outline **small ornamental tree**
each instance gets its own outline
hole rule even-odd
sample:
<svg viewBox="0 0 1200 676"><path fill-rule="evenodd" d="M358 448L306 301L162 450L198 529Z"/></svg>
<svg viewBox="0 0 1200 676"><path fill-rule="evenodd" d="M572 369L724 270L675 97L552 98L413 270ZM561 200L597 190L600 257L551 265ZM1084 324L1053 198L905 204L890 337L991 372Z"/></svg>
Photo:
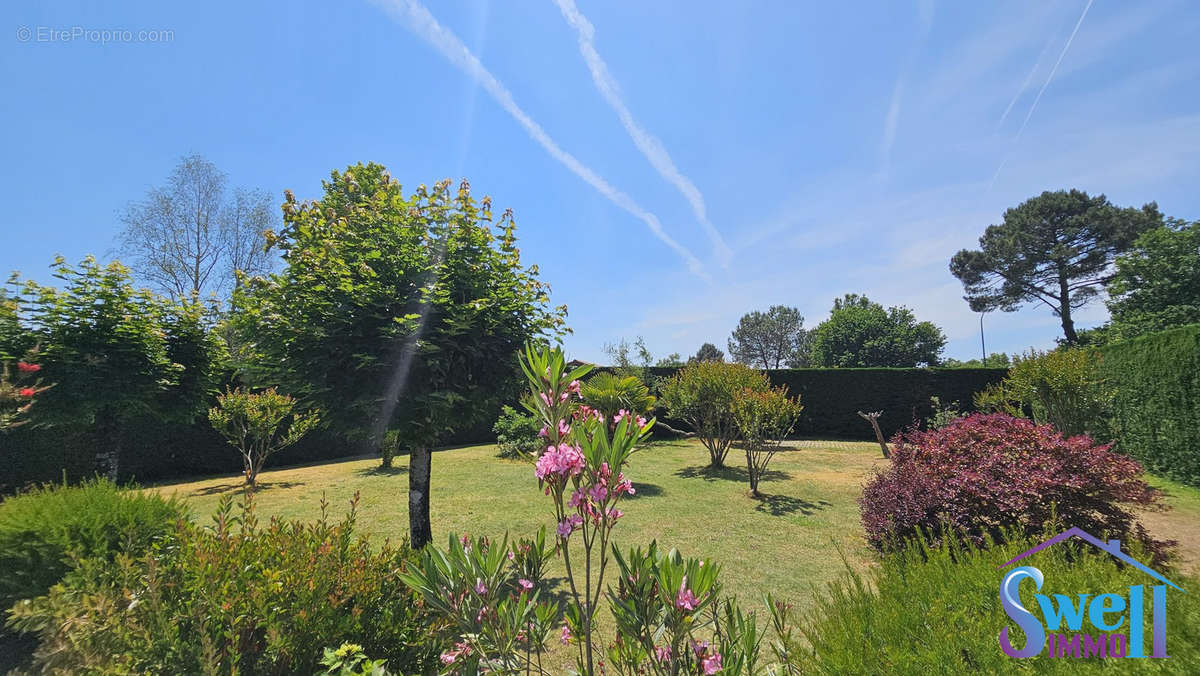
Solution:
<svg viewBox="0 0 1200 676"><path fill-rule="evenodd" d="M860 500L863 524L870 544L880 550L918 535L936 541L946 527L977 545L1002 541L1011 534L1038 535L1057 523L1082 529L1098 537L1140 541L1158 559L1164 558L1168 544L1153 540L1136 520L1130 507L1147 508L1159 506L1160 494L1142 479L1142 467L1135 461L1093 441L1085 435L1066 438L1052 427L1002 414L976 414L935 430L903 432L893 440L892 464L867 484Z"/></svg>
<svg viewBox="0 0 1200 676"><path fill-rule="evenodd" d="M765 374L739 363L711 362L696 362L685 367L673 377L665 381L660 388L662 401L668 410L671 418L682 420L692 427L696 435L709 451L711 467L722 468L730 446L738 435L737 422L732 408L735 396L748 389L759 393L771 387Z"/></svg>
<svg viewBox="0 0 1200 676"><path fill-rule="evenodd" d="M217 397L218 405L209 410L209 420L214 428L242 454L246 484L253 486L259 473L270 455L297 442L317 424L318 416L315 412L295 413L296 399L279 393L273 388L256 394L239 388L229 390Z"/></svg>
<svg viewBox="0 0 1200 676"><path fill-rule="evenodd" d="M1032 351L1016 358L1006 378L976 395L976 407L983 410L999 411L1020 417L1028 410L1036 423L1052 425L1065 436L1089 434L1096 438L1111 439L1108 420L1114 393L1112 385L1106 382L1100 371L1100 355L1096 350L1088 348L1065 348L1047 352Z"/></svg>
<svg viewBox="0 0 1200 676"><path fill-rule="evenodd" d="M786 386L761 390L747 388L738 393L733 402L733 414L745 452L751 492L756 497L760 496L758 487L770 461L780 449L782 442L793 429L802 409L798 399L788 399Z"/></svg>

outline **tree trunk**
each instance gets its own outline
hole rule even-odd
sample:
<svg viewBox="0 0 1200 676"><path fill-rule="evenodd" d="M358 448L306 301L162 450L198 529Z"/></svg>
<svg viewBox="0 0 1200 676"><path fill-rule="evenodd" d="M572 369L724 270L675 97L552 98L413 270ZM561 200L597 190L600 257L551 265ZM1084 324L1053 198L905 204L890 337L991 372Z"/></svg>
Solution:
<svg viewBox="0 0 1200 676"><path fill-rule="evenodd" d="M410 449L409 462L409 503L410 543L413 548L420 549L432 540L429 505L430 485L431 449L427 447L415 446Z"/></svg>
<svg viewBox="0 0 1200 676"><path fill-rule="evenodd" d="M1059 312L1064 335L1068 345L1073 345L1077 344L1078 338L1074 326L1074 322L1071 316L1070 295L1065 271L1060 264L1059 271L1059 280L1060 292L1059 299L1060 307Z"/></svg>
<svg viewBox="0 0 1200 676"><path fill-rule="evenodd" d="M1061 314L1061 321L1064 334L1066 340L1069 345L1077 345L1078 339L1073 320L1071 317L1069 307L1065 307Z"/></svg>
<svg viewBox="0 0 1200 676"><path fill-rule="evenodd" d="M751 490L751 494L756 497L759 497L758 484L758 478L753 460L751 451L747 448L746 452L747 468Z"/></svg>
<svg viewBox="0 0 1200 676"><path fill-rule="evenodd" d="M865 413L861 411L857 411L858 415L870 423L876 436L877 443L879 443L884 459L890 459L890 451L887 445L877 420L881 416L882 412Z"/></svg>

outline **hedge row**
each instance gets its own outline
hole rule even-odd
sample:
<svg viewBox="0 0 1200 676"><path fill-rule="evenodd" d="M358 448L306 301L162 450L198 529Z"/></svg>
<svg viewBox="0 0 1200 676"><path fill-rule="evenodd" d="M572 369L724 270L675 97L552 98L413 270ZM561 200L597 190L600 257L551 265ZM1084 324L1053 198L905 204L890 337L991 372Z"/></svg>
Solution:
<svg viewBox="0 0 1200 676"><path fill-rule="evenodd" d="M903 428L930 417L932 413L930 398L936 395L944 405L956 401L960 411L973 411L973 394L1003 379L1008 369L996 368L963 369L925 368L825 368L769 370L768 375L774 386L786 385L791 394L800 396L804 410L794 432L798 436L842 439L875 440L869 424L857 415L858 411L884 411L878 422L888 438ZM663 378L673 376L679 369L656 367L648 369L654 378Z"/></svg>
<svg viewBox="0 0 1200 676"><path fill-rule="evenodd" d="M1113 421L1120 448L1152 471L1194 485L1200 485L1200 323L1124 341L1118 342L1100 348L1102 372L1115 389L1116 394L1113 406Z"/></svg>

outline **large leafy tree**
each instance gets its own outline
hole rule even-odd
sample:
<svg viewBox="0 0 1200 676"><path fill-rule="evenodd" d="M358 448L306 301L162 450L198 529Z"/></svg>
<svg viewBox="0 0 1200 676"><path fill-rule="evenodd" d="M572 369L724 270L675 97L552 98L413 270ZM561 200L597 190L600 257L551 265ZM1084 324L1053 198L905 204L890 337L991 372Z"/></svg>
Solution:
<svg viewBox="0 0 1200 676"><path fill-rule="evenodd" d="M941 330L929 321L918 322L910 309L901 306L886 308L862 295L846 294L843 298L835 299L830 317L812 330L811 357L814 365L826 367L909 367L938 365L946 340Z"/></svg>
<svg viewBox="0 0 1200 676"><path fill-rule="evenodd" d="M961 250L951 259L950 270L963 283L972 311L983 312L993 310L1014 311L1027 302L1040 302L1059 317L1066 342L1072 344L1079 342L1072 313L1088 304L1111 278L1113 257L1129 248L1139 235L1162 225L1162 216L1153 202L1139 209L1115 207L1104 195L1092 196L1078 190L1043 193L1005 211L1003 223L989 226L981 238L979 250Z"/></svg>
<svg viewBox="0 0 1200 676"><path fill-rule="evenodd" d="M412 543L418 547L430 541L429 500L431 449L454 431L494 417L510 383L517 387L517 351L526 341L562 331L565 307L549 308L548 287L537 279L537 266L522 266L512 216L508 210L494 224L490 198L475 202L465 181L455 193L447 180L408 196L382 166L371 163L333 172L320 200L302 204L287 192L282 232L267 237L287 263L283 272L254 280L236 293L234 322L254 377L264 384L277 384L308 408L320 408L327 423L344 434L363 436L389 460L391 449L381 448L388 429L394 432L398 445L409 449L409 512Z"/></svg>
<svg viewBox="0 0 1200 676"><path fill-rule="evenodd" d="M711 343L705 343L698 349L697 353L688 359L688 363L703 362L724 362L724 352Z"/></svg>
<svg viewBox="0 0 1200 676"><path fill-rule="evenodd" d="M1108 305L1112 318L1111 330L1120 337L1126 338L1187 324L1200 322L1200 220L1190 223L1170 218L1166 227L1151 230L1138 238L1130 250L1116 258L1116 271L1108 288L1110 298Z"/></svg>
<svg viewBox="0 0 1200 676"><path fill-rule="evenodd" d="M89 434L96 452L98 469L116 479L128 424L140 418L187 423L201 413L213 388L221 355L220 345L206 329L203 310L195 305L179 305L134 286L129 270L118 262L102 265L89 256L76 266L57 258L54 275L62 284L58 287L26 282L21 307L38 345L43 378L56 384L41 396L32 422L83 429Z"/></svg>
<svg viewBox="0 0 1200 676"><path fill-rule="evenodd" d="M808 366L807 344L808 334L803 327L804 318L796 308L777 305L769 308L766 312L754 311L744 315L728 340L727 347L733 360L764 369L776 369L786 364L793 366Z"/></svg>

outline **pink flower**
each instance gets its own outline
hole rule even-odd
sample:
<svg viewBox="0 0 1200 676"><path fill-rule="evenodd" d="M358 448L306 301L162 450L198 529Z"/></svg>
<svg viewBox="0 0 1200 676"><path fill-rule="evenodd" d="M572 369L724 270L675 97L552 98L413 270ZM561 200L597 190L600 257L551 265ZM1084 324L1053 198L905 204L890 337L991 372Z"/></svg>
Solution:
<svg viewBox="0 0 1200 676"><path fill-rule="evenodd" d="M710 655L706 656L701 659L701 665L703 672L706 676L710 676L721 670L722 666L722 658L719 652L715 652Z"/></svg>
<svg viewBox="0 0 1200 676"><path fill-rule="evenodd" d="M692 647L694 654L699 658L707 651L709 644L707 641L701 641L697 642L693 642Z"/></svg>
<svg viewBox="0 0 1200 676"><path fill-rule="evenodd" d="M689 611L695 610L700 601L686 585L687 578L684 575L676 600L675 604L677 608Z"/></svg>
<svg viewBox="0 0 1200 676"><path fill-rule="evenodd" d="M583 520L581 516L577 514L573 514L563 519L558 525L557 532L562 537L567 537L577 528L582 525Z"/></svg>
<svg viewBox="0 0 1200 676"><path fill-rule="evenodd" d="M573 380L568 386L568 391L575 394L579 394L581 390L581 384L579 380Z"/></svg>
<svg viewBox="0 0 1200 676"><path fill-rule="evenodd" d="M477 594L482 595L487 594L487 588L485 584L477 577L477 583L474 588Z"/></svg>
<svg viewBox="0 0 1200 676"><path fill-rule="evenodd" d="M444 664L449 665L454 663L459 655L458 651L449 651L441 653L440 657L440 661Z"/></svg>
<svg viewBox="0 0 1200 676"><path fill-rule="evenodd" d="M559 421L558 428L560 438L565 438L569 434L570 430L570 426L565 419Z"/></svg>
<svg viewBox="0 0 1200 676"><path fill-rule="evenodd" d="M549 396L544 392L540 392L539 394L543 402L547 407L553 407L553 402Z"/></svg>
<svg viewBox="0 0 1200 676"><path fill-rule="evenodd" d="M510 551L507 554L507 558L510 562L515 560L515 556L514 552Z"/></svg>
<svg viewBox="0 0 1200 676"><path fill-rule="evenodd" d="M518 584L523 590L527 591L531 590L534 586L532 582L526 579L522 578L518 580Z"/></svg>
<svg viewBox="0 0 1200 676"><path fill-rule="evenodd" d="M636 418L636 423L639 428L644 428L647 424L646 418L640 416Z"/></svg>
<svg viewBox="0 0 1200 676"><path fill-rule="evenodd" d="M562 645L568 645L570 641L571 637L571 633L569 627L565 624L562 628L560 638Z"/></svg>
<svg viewBox="0 0 1200 676"><path fill-rule="evenodd" d="M19 390L19 396L27 398L31 398L35 396L36 392L33 388L23 388Z"/></svg>
<svg viewBox="0 0 1200 676"><path fill-rule="evenodd" d="M670 646L655 646L655 659L660 662L670 662L672 655L672 651Z"/></svg>
<svg viewBox="0 0 1200 676"><path fill-rule="evenodd" d="M624 418L630 415L628 411L624 409L620 409L613 419L613 423L616 424L620 422Z"/></svg>
<svg viewBox="0 0 1200 676"><path fill-rule="evenodd" d="M547 426L543 426L539 432L538 435L539 438L544 438L548 436L548 428Z"/></svg>
<svg viewBox="0 0 1200 676"><path fill-rule="evenodd" d="M605 501L608 496L608 489L602 484L595 484L589 490L589 494L593 501L600 503Z"/></svg>
<svg viewBox="0 0 1200 676"><path fill-rule="evenodd" d="M31 373L35 372L40 371L42 367L37 364L28 363L23 361L18 361L17 365L20 372L27 373Z"/></svg>
<svg viewBox="0 0 1200 676"><path fill-rule="evenodd" d="M579 490L574 490L569 500L569 507L576 508L584 502L585 498L583 492Z"/></svg>

